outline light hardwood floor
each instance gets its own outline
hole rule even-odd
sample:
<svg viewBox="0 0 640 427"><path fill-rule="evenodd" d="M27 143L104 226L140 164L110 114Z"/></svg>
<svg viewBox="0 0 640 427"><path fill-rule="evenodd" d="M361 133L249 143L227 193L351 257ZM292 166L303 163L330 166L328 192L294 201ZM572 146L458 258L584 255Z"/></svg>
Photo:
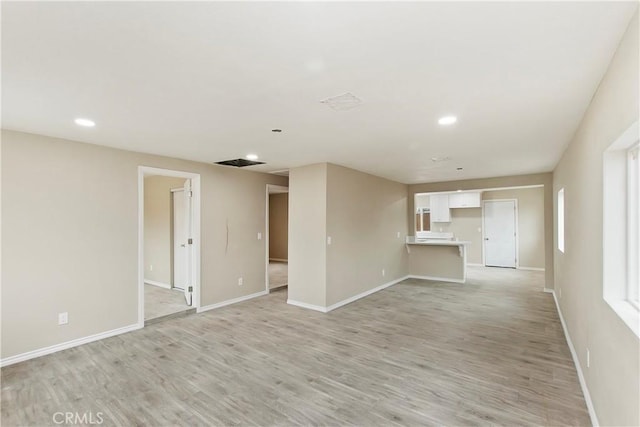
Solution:
<svg viewBox="0 0 640 427"><path fill-rule="evenodd" d="M146 322L147 321L167 316L172 314L184 312L190 308L186 303L183 291L174 289L168 289L152 285L144 284L145 299L144 302L145 308L144 317Z"/></svg>
<svg viewBox="0 0 640 427"><path fill-rule="evenodd" d="M542 293L542 273L495 269L472 268L466 285L408 280L326 314L287 305L282 301L286 290L276 291L264 297L196 315L174 319L130 333L7 367L2 369L2 426L29 425L53 425L52 416L56 411L102 412L105 425L263 425L340 425L381 426L404 425L589 425L589 417L551 294Z"/></svg>
<svg viewBox="0 0 640 427"><path fill-rule="evenodd" d="M270 289L273 289L285 286L287 286L288 282L288 262L270 261L268 267L269 281L269 285Z"/></svg>

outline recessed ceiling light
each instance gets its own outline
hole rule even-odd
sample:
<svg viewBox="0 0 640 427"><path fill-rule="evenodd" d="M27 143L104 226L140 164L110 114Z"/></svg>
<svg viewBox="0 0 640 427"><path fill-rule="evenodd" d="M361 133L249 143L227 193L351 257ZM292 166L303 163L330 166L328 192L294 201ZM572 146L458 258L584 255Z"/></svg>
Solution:
<svg viewBox="0 0 640 427"><path fill-rule="evenodd" d="M457 121L457 117L453 116L444 116L439 119L438 122L441 125L449 125L453 124Z"/></svg>
<svg viewBox="0 0 640 427"><path fill-rule="evenodd" d="M76 118L75 120L75 124L86 127L93 127L95 126L95 122L91 120L83 118Z"/></svg>
<svg viewBox="0 0 640 427"><path fill-rule="evenodd" d="M258 160L258 155L254 154L247 154L246 157L246 159L253 161Z"/></svg>

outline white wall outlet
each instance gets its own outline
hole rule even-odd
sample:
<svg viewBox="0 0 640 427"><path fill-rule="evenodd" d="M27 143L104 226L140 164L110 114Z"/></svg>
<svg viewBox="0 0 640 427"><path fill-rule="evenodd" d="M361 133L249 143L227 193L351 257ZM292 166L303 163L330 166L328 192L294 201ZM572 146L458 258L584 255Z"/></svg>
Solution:
<svg viewBox="0 0 640 427"><path fill-rule="evenodd" d="M397 233L397 238L400 238L401 237L401 233L399 230Z"/></svg>
<svg viewBox="0 0 640 427"><path fill-rule="evenodd" d="M260 240L262 239L262 234L263 233L259 232L257 234L257 239Z"/></svg>
<svg viewBox="0 0 640 427"><path fill-rule="evenodd" d="M439 232L442 232L443 230L441 226L439 229Z"/></svg>
<svg viewBox="0 0 640 427"><path fill-rule="evenodd" d="M587 368L591 367L590 366L590 352L588 348L587 347L586 358Z"/></svg>
<svg viewBox="0 0 640 427"><path fill-rule="evenodd" d="M482 231L481 227L478 227L477 231L479 232L477 233L481 233Z"/></svg>
<svg viewBox="0 0 640 427"><path fill-rule="evenodd" d="M68 312L58 313L58 325L63 325L68 324Z"/></svg>
<svg viewBox="0 0 640 427"><path fill-rule="evenodd" d="M385 272L386 273L384 268L383 270L382 268L382 276L385 276Z"/></svg>
<svg viewBox="0 0 640 427"><path fill-rule="evenodd" d="M327 245L331 245L332 244L332 240L331 236L328 236L327 239Z"/></svg>
<svg viewBox="0 0 640 427"><path fill-rule="evenodd" d="M149 267L149 271L153 271L153 265L150 265Z"/></svg>
<svg viewBox="0 0 640 427"><path fill-rule="evenodd" d="M243 277L239 277L241 278L238 278L238 284L239 286L243 286Z"/></svg>

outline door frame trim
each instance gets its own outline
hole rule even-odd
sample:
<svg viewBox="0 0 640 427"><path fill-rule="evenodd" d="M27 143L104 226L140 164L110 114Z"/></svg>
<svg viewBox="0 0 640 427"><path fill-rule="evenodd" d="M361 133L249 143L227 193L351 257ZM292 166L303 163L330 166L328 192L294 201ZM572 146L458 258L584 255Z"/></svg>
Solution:
<svg viewBox="0 0 640 427"><path fill-rule="evenodd" d="M156 175L191 179L193 196L192 199L193 207L193 231L194 243L192 263L191 267L193 271L194 285L192 307L197 309L200 307L201 273L201 181L200 174L183 171L158 168L140 165L138 168L138 313L137 326L141 328L144 327L144 213L144 180L145 176L149 176Z"/></svg>
<svg viewBox="0 0 640 427"><path fill-rule="evenodd" d="M509 202L513 201L515 208L514 214L515 226L515 269L519 269L519 232L518 219L519 215L518 198L510 198L508 199L492 199L482 200L481 212L482 222L482 231L481 235L482 243L482 265L486 267L485 225L485 203L490 202Z"/></svg>
<svg viewBox="0 0 640 427"><path fill-rule="evenodd" d="M266 184L265 197L265 240L265 286L266 294L270 294L269 277L269 245L270 241L269 226L269 208L270 206L269 201L270 189L279 190L283 192L289 193L289 186L284 186L272 184Z"/></svg>

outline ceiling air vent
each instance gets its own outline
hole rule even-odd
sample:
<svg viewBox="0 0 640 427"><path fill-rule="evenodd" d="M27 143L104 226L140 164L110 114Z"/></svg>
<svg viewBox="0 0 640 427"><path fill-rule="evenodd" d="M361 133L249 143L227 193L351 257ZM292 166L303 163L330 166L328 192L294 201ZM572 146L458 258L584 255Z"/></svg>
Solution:
<svg viewBox="0 0 640 427"><path fill-rule="evenodd" d="M257 161L253 161L242 158L238 158L240 159L228 160L224 161L216 162L216 164L228 166L239 167L243 167L257 165L264 164L264 162Z"/></svg>
<svg viewBox="0 0 640 427"><path fill-rule="evenodd" d="M362 104L362 100L358 98L350 92L348 92L341 95L336 96L325 99L319 102L327 105L334 110L339 111L344 111L352 109L358 107Z"/></svg>

